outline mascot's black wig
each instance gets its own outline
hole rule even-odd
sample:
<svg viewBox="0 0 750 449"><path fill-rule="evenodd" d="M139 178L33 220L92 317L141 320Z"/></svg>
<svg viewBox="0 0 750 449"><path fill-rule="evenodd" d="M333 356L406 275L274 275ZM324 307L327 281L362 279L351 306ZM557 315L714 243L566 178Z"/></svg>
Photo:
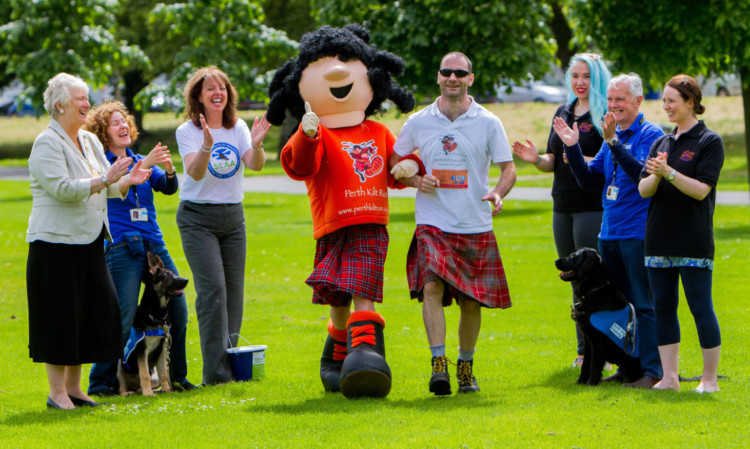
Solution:
<svg viewBox="0 0 750 449"><path fill-rule="evenodd" d="M404 113L413 110L415 103L414 97L408 89L401 87L390 77L400 75L404 68L404 61L392 53L381 51L369 44L369 33L363 26L351 24L341 28L324 26L315 31L306 33L300 41L298 58L290 60L276 72L269 86L270 101L267 112L267 120L274 125L281 125L285 117L285 110L289 110L290 114L299 120L305 112L304 103L298 87L303 71L310 63L325 57L337 57L342 61L359 60L365 65L373 93L373 98L365 111L365 117L369 116L381 110L382 104L388 98Z"/></svg>

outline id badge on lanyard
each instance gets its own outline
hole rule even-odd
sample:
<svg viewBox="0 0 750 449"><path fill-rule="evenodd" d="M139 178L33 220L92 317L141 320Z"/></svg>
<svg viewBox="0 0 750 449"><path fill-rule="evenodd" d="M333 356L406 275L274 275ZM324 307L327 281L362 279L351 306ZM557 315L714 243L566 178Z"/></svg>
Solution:
<svg viewBox="0 0 750 449"><path fill-rule="evenodd" d="M131 186L135 197L136 207L129 210L131 222L148 222L148 211L146 208L140 207L138 195L137 191L135 186Z"/></svg>
<svg viewBox="0 0 750 449"><path fill-rule="evenodd" d="M614 155L612 155L614 166L613 174L611 183L607 187L605 198L612 201L616 201L618 197L619 189L616 185L617 169L619 165L614 159ZM626 138L622 143L623 147L628 148L625 145L632 135L634 133L629 133Z"/></svg>

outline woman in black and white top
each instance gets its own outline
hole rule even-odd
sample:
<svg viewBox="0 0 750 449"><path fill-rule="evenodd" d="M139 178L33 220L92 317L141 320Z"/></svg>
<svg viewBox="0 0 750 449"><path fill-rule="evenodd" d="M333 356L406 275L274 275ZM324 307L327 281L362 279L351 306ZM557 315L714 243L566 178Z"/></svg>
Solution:
<svg viewBox="0 0 750 449"><path fill-rule="evenodd" d="M26 239L29 244L27 264L27 291L29 314L29 352L34 362L45 363L49 386L48 408L61 409L98 405L80 389L81 364L117 359L122 355L120 314L116 292L104 258L103 241L108 232L107 197L123 198L131 185L146 182L152 170L142 170L139 161L127 175L132 158L122 158L110 166L104 154L102 145L95 135L81 129L89 113L88 86L79 78L62 72L50 79L44 94L44 105L50 116L49 125L35 140L28 162L33 200Z"/></svg>
<svg viewBox="0 0 750 449"><path fill-rule="evenodd" d="M704 112L701 89L695 79L686 75L677 75L666 84L663 96L663 107L670 121L678 126L671 133L655 141L641 176L639 186L640 196L652 198L647 219L645 242L645 260L655 304L657 337L664 376L653 388L679 390L678 361L680 330L677 313L679 280L681 280L689 308L694 317L703 354L703 377L695 392L706 393L718 391L717 373L721 347L721 338L718 321L713 306L711 289L714 254L713 223L717 183L724 158L722 139L695 117Z"/></svg>

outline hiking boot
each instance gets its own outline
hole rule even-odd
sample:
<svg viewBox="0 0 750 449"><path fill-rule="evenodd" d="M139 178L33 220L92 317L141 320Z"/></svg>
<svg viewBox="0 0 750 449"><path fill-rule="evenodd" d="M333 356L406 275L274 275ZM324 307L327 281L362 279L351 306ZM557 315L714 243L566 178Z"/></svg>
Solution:
<svg viewBox="0 0 750 449"><path fill-rule="evenodd" d="M368 397L384 397L389 394L391 387L391 371L386 361L385 356L383 329L385 324L382 316L375 311L360 311L352 314L347 323L347 355L342 364L340 382L341 391L346 398Z"/></svg>
<svg viewBox="0 0 750 449"><path fill-rule="evenodd" d="M480 389L474 376L472 373L473 361L474 360L468 361L459 360L457 366L457 375L459 386L458 392L461 393L480 392Z"/></svg>
<svg viewBox="0 0 750 449"><path fill-rule="evenodd" d="M347 330L339 330L334 327L332 321L328 322L328 334L323 351L320 364L320 374L323 385L326 392L340 392L340 375L343 362L347 355L346 337L347 335Z"/></svg>
<svg viewBox="0 0 750 449"><path fill-rule="evenodd" d="M443 356L432 357L432 374L429 383L429 391L439 396L442 395L449 395L452 393L451 388L447 366L448 362L447 358Z"/></svg>

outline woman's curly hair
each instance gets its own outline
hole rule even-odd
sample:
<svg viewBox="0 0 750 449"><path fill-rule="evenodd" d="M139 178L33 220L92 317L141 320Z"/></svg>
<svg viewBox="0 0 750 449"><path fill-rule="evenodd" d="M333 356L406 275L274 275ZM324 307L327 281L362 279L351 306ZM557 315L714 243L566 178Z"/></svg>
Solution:
<svg viewBox="0 0 750 449"><path fill-rule="evenodd" d="M136 126L134 117L130 114L125 106L122 102L115 100L109 100L94 108L88 115L84 129L95 134L103 145L105 149L110 149L111 143L107 131L111 115L116 112L120 112L128 124L131 141L131 145L135 142L138 136L138 131Z"/></svg>
<svg viewBox="0 0 750 449"><path fill-rule="evenodd" d="M269 87L270 101L267 112L267 120L274 125L282 125L287 109L294 118L300 119L305 112L304 103L299 91L299 83L304 69L311 63L326 57L338 57L341 61L358 60L365 65L374 96L364 113L366 117L382 110L382 105L385 100L391 100L401 112L408 112L414 109L415 101L411 92L391 78L400 75L404 69L404 61L392 53L378 50L375 46L369 44L369 33L365 28L357 24L351 24L341 28L324 26L315 31L307 33L301 38L298 58L291 59L275 73Z"/></svg>

